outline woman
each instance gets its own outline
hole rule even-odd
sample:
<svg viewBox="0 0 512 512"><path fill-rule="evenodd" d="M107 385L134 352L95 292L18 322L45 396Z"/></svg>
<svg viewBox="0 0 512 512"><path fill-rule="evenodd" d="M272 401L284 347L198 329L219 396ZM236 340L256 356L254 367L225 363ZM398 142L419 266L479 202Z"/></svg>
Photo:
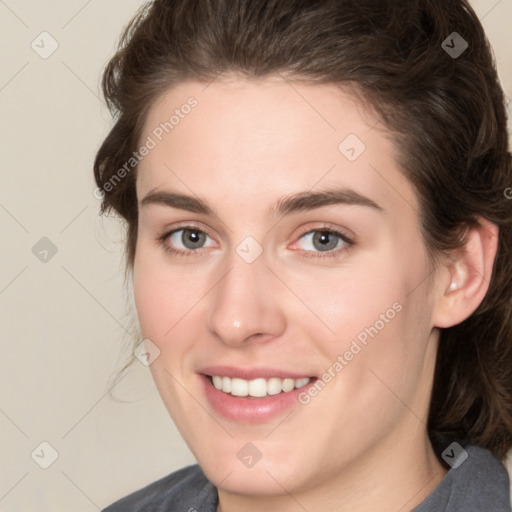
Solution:
<svg viewBox="0 0 512 512"><path fill-rule="evenodd" d="M135 303L144 341L143 350L161 397L198 463L176 472L106 508L106 512L183 510L207 512L260 511L509 511L508 476L502 462L512 444L512 299L512 202L505 197L511 182L511 165L502 92L482 26L466 0L414 0L406 3L335 0L158 0L145 5L125 31L118 51L105 70L103 88L116 122L96 156L94 177L103 193L103 211L116 211L127 223L127 267L133 279Z"/></svg>

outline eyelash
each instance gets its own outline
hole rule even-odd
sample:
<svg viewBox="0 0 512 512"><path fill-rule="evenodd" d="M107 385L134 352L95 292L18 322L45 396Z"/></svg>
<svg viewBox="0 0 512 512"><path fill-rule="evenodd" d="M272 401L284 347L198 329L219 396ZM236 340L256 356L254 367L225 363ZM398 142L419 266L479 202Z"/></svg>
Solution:
<svg viewBox="0 0 512 512"><path fill-rule="evenodd" d="M335 229L327 227L320 228L316 228L306 230L298 236L298 240L309 234L318 232L336 236L343 242L344 246L328 251L323 252L321 251L311 251L300 249L299 250L304 257L311 258L336 258L341 256L341 254L352 248L355 244L355 240L349 237L344 233Z"/></svg>
<svg viewBox="0 0 512 512"><path fill-rule="evenodd" d="M356 242L340 231L329 227L321 227L312 229L306 230L298 236L298 240L308 234L319 232L337 236L345 245L344 247L322 253L321 251L315 251L299 250L305 258L335 258L340 256L340 253L344 252L352 248ZM203 252L203 248L187 251L170 246L166 242L171 235L183 230L192 230L209 236L205 231L190 225L177 228L162 235L157 238L158 244L168 253L173 255L184 256L199 255Z"/></svg>

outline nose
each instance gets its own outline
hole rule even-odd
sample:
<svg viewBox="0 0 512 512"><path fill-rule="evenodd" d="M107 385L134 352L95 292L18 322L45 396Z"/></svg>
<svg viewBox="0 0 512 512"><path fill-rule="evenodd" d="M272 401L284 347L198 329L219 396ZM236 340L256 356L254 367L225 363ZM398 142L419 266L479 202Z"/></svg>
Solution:
<svg viewBox="0 0 512 512"><path fill-rule="evenodd" d="M256 341L262 342L267 341L282 334L286 327L285 315L278 297L278 282L270 270L266 267L266 263L262 257L251 263L247 263L235 253L230 261L230 269L211 293L209 311L207 319L207 328L223 343L234 348L244 346L248 343Z"/></svg>

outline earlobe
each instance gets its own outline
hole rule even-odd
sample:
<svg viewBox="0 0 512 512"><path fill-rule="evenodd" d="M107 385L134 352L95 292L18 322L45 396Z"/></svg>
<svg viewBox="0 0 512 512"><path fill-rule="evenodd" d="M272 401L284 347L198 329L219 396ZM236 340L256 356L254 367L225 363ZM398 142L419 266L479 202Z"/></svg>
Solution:
<svg viewBox="0 0 512 512"><path fill-rule="evenodd" d="M499 229L496 225L480 217L477 224L469 228L466 234L466 243L458 250L456 258L444 264L446 272L438 273L445 280L441 284L442 293L438 300L434 310L433 323L435 327L444 328L451 327L464 321L477 309L488 291L497 250Z"/></svg>

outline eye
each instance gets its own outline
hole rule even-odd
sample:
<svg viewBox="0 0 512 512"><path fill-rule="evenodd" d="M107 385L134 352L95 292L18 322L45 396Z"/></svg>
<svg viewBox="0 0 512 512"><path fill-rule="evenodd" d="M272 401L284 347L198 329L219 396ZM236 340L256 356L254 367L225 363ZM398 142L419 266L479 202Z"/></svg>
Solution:
<svg viewBox="0 0 512 512"><path fill-rule="evenodd" d="M299 239L302 243L297 242L298 248L303 250L307 253L313 253L312 256L324 257L335 256L339 255L340 252L349 248L354 245L354 242L341 232L331 229L320 229L312 230L302 235ZM314 253L327 253L324 255Z"/></svg>
<svg viewBox="0 0 512 512"><path fill-rule="evenodd" d="M191 227L185 227L170 232L164 235L160 240L166 251L173 253L184 254L191 252L195 252L205 247L214 245L214 241L203 231L197 228ZM211 242L207 246L208 240Z"/></svg>
<svg viewBox="0 0 512 512"><path fill-rule="evenodd" d="M302 249L306 257L334 257L353 246L356 243L343 233L330 228L322 228L308 231L301 236L295 245L298 245L297 249ZM202 249L216 245L214 240L210 237L204 231L193 226L188 226L167 233L160 237L158 241L163 247L166 252L182 255L190 255L194 253L200 253Z"/></svg>

